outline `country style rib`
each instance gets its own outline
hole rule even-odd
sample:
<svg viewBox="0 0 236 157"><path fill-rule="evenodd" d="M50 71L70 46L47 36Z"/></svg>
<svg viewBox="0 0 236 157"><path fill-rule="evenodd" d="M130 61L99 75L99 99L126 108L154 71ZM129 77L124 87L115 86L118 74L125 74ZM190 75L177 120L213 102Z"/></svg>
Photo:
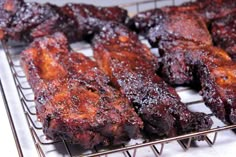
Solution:
<svg viewBox="0 0 236 157"><path fill-rule="evenodd" d="M236 93L236 85L235 87L236 74L235 69L236 65L231 59L226 52L221 49L212 46L196 47L187 47L175 46L171 47L171 42L169 46L171 49L166 48L162 63L164 64L165 69L172 69L171 78L172 76L173 80L181 76L180 74L184 75L191 76L191 83L202 90L200 92L206 104L213 112L216 116L224 122L231 124L236 124L236 101L235 97ZM168 77L170 73L166 73L165 76ZM181 82L184 83L190 83L188 82Z"/></svg>
<svg viewBox="0 0 236 157"><path fill-rule="evenodd" d="M213 21L219 18L221 18L236 11L236 5L235 0L196 0L198 1L183 3L182 5L178 6L171 6L163 7L162 10L166 12L171 12L175 11L180 12L194 12L199 16L203 18L205 22L209 24Z"/></svg>
<svg viewBox="0 0 236 157"><path fill-rule="evenodd" d="M194 14L188 13L170 12L172 13L165 13L161 22L150 29L147 35L148 40L153 47L158 47L161 57L160 65L161 64L160 72L163 77L167 82L171 84L176 85L188 84L193 82L193 74L189 66L187 66L183 63L184 59L182 55L176 53L174 58L170 58L165 52L172 52L175 48L180 47L197 47L208 46L212 45L211 37L209 32L202 18Z"/></svg>
<svg viewBox="0 0 236 157"><path fill-rule="evenodd" d="M197 86L199 85L201 89L201 93L205 101L206 105L210 107L210 108L216 116L226 123L232 124L236 124L236 100L235 96L236 88L235 86L236 74L234 69L236 65L227 54L226 52L218 48L212 46L211 38L203 19L195 14L187 12L171 11L173 12L165 12L164 17L161 21L153 27L149 29L148 34L146 35L153 47L158 47L161 55L160 70L163 77L168 82L173 85L191 84Z"/></svg>
<svg viewBox="0 0 236 157"><path fill-rule="evenodd" d="M34 2L25 2L12 18L11 21L6 30L7 34L6 38L8 38L16 40L21 40L30 41L37 37L40 37L49 34L53 33L54 26L55 27L59 25L60 16L59 15L55 10L52 5L48 4L41 4Z"/></svg>
<svg viewBox="0 0 236 157"><path fill-rule="evenodd" d="M144 123L144 128L147 133L160 136L171 136L193 131L204 130L210 128L212 123L211 119L206 115L202 113L196 113L190 112L184 104L180 102L180 98L172 87L168 86L162 79L155 74L157 68L156 64L157 62L156 58L152 55L148 48L138 40L138 36L134 33L130 31L124 26L114 23L109 23L103 27L101 32L94 37L93 42L94 55L100 68L110 77L113 84L116 88L119 88L122 93L131 101Z"/></svg>
<svg viewBox="0 0 236 157"><path fill-rule="evenodd" d="M224 17L219 19L212 22L211 28L211 32L214 43L218 46L224 49L230 55L233 60L236 60L236 10L235 12L228 15Z"/></svg>
<svg viewBox="0 0 236 157"><path fill-rule="evenodd" d="M60 33L55 34L34 40L27 49L22 52L21 57L21 62L29 82L34 92L36 105L37 115L43 125L43 131L47 137L54 140L63 139L69 142L76 143L86 148L91 148L97 145L103 145L118 144L126 142L131 138L136 138L139 134L143 124L141 120L130 105L128 100L117 90L108 85L109 83L109 78L100 70L98 68L96 63L82 54L69 51L67 40L64 35Z"/></svg>
<svg viewBox="0 0 236 157"><path fill-rule="evenodd" d="M23 4L23 1L21 0L0 0L0 39L1 39L5 36L6 32L6 30L8 26L11 21L12 16L15 15L16 12L20 9L22 4Z"/></svg>
<svg viewBox="0 0 236 157"><path fill-rule="evenodd" d="M86 39L91 37L94 33L100 30L100 29L106 22L111 21L122 23L125 23L128 17L128 14L126 10L116 6L112 7L99 7L91 5L85 4L81 4L69 3L64 6L60 8L61 13L66 16L66 18L72 20L70 21L74 21L74 24L77 30L75 31L79 34L76 36L82 37Z"/></svg>
<svg viewBox="0 0 236 157"><path fill-rule="evenodd" d="M169 34L171 30L173 34L178 33L187 28L192 28L189 26L193 26L192 22L197 22L201 21L200 23L204 25L206 24L210 31L213 39L214 45L218 46L222 48L227 51L234 60L236 51L235 44L236 39L235 38L235 32L234 32L236 28L235 24L236 12L236 5L235 0L198 0L195 2L188 2L183 4L179 6L169 6L157 9L150 10L139 13L132 18L130 24L130 28L143 35L147 37L148 32L151 28L156 27L155 29L159 29L160 25L162 25L166 19L171 18L171 15L178 14L174 17L179 20L169 21L169 26L173 27L172 25L180 24L181 26L178 32L173 33L173 30L169 29ZM190 35L194 35L199 29L194 28L190 31L184 36L186 37ZM201 29L205 31L199 35L202 35L202 37L206 36L210 37L206 29ZM189 17L184 17L181 15L186 14ZM205 40L200 40L205 43L207 42L206 38ZM192 17L193 21L189 20L189 18ZM189 21L191 23L186 23ZM181 16L182 16L182 20L181 21ZM195 20L194 18L199 19Z"/></svg>
<svg viewBox="0 0 236 157"><path fill-rule="evenodd" d="M18 40L30 41L37 37L41 37L47 35L52 34L58 31L62 32L66 35L69 40L73 41L77 40L86 39L90 37L102 25L108 21L114 21L124 23L128 17L127 11L121 8L117 7L99 7L91 5L85 4L75 4L69 3L64 6L60 7L48 3L44 4L40 4L35 2L22 2L20 6L15 4L18 9L13 10L12 8L12 12L5 11L6 13L0 16L0 32L3 32L0 39L7 38ZM5 6L2 4L2 9ZM7 28L5 26L7 22Z"/></svg>
<svg viewBox="0 0 236 157"><path fill-rule="evenodd" d="M212 22L217 19L225 17L225 16L233 13L236 12L236 5L235 0L196 0L198 1L183 3L182 5L178 6L168 6L160 8L153 9L141 12L136 15L132 18L131 19L129 24L133 30L134 30L140 33L141 32L145 32L141 35L145 35L146 32L152 27L160 23L160 20L164 19L163 18L163 13L171 13L175 12L179 13L194 14L198 16L198 18L202 18L202 19L206 24L211 25L211 21Z"/></svg>

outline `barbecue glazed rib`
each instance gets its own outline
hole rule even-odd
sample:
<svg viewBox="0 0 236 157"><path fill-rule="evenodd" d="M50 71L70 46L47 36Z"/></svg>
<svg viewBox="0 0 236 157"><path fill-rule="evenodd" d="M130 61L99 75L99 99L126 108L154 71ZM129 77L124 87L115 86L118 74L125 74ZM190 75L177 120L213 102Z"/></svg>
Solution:
<svg viewBox="0 0 236 157"><path fill-rule="evenodd" d="M77 4L69 3L64 6L60 8L61 11L63 15L64 15L69 19L73 21L74 21L74 25L75 25L79 36L86 38L89 38L103 26L106 22L111 21L122 23L124 23L127 21L128 15L127 11L119 7L97 7L92 5L84 4Z"/></svg>
<svg viewBox="0 0 236 157"><path fill-rule="evenodd" d="M212 22L211 31L212 36L214 43L218 46L222 48L227 52L229 53L233 60L236 60L236 10L235 12L228 15L220 19L216 20Z"/></svg>
<svg viewBox="0 0 236 157"><path fill-rule="evenodd" d="M99 65L111 79L114 86L120 89L121 92L131 101L144 123L144 128L147 133L162 136L170 136L178 134L182 134L188 132L207 129L211 127L212 121L208 116L202 113L193 113L188 110L184 104L180 102L180 99L174 89L169 86L159 77L155 74L156 68L155 62L156 60L147 47L139 41L137 35L130 31L125 27L115 23L109 23L103 27L101 32L97 35L95 35L93 42L94 55Z"/></svg>
<svg viewBox="0 0 236 157"><path fill-rule="evenodd" d="M166 16L154 27L150 29L147 36L149 39L151 45L159 48L161 56L161 63L160 68L163 78L172 85L193 84L201 84L201 93L205 101L206 105L210 107L214 114L223 121L232 124L236 124L235 117L236 113L235 90L234 79L236 79L236 75L233 69L235 66L233 62L227 54L227 53L222 50L212 46L211 39L203 20L192 14L183 12L170 12L165 14Z"/></svg>
<svg viewBox="0 0 236 157"><path fill-rule="evenodd" d="M199 6L199 8L200 9L196 10L199 15L204 18L207 23L212 22L212 21L225 16L232 13L236 11L236 5L235 0L197 0L196 2L192 2Z"/></svg>
<svg viewBox="0 0 236 157"><path fill-rule="evenodd" d="M154 9L142 12L139 13L130 19L128 25L131 29L145 36L149 30L151 28L157 25L163 20L164 16L164 12L160 9L156 8L157 9Z"/></svg>
<svg viewBox="0 0 236 157"><path fill-rule="evenodd" d="M206 23L211 23L212 21L225 16L232 13L236 11L236 5L235 0L196 0L198 1L183 3L182 5L178 6L168 6L161 9L166 12L171 12L175 11L180 12L195 12L199 16L203 18Z"/></svg>
<svg viewBox="0 0 236 157"><path fill-rule="evenodd" d="M22 0L1 0L0 3L0 39L1 39L5 36L6 32L5 31L9 24L13 15L16 13L21 6L23 2Z"/></svg>
<svg viewBox="0 0 236 157"><path fill-rule="evenodd" d="M40 4L35 2L29 3L31 2L27 2L23 4L22 4L21 8L17 11L15 15L12 17L11 22L6 30L7 30L7 37L16 40L24 40L28 41L34 39L34 38L43 36L49 34L53 33L53 32L55 28L59 23L60 17L59 15L53 7L52 5L48 4Z"/></svg>
<svg viewBox="0 0 236 157"><path fill-rule="evenodd" d="M194 14L188 13L170 12L172 13L165 13L161 21L155 26L150 29L147 35L147 37L151 45L158 48L161 56L160 67L160 72L164 79L169 83L173 85L177 85L188 84L192 83L194 81L194 77L192 72L189 66L187 66L183 63L185 59L183 55L178 53L171 54L176 57L172 58L165 53L175 51L176 48L181 47L195 47L195 48L204 46L208 46L212 45L211 37L205 23L204 23L203 19Z"/></svg>
<svg viewBox="0 0 236 157"><path fill-rule="evenodd" d="M146 36L147 31L151 28L159 24L162 19L164 18L165 14L171 13L190 14L195 14L199 20L199 18L202 18L203 22L204 22L210 25L212 21L224 17L229 14L236 12L236 5L235 0L198 0L195 2L190 2L181 4L183 5L177 6L168 6L166 7L153 9L139 13L132 18L131 19L129 24L131 28L132 29L140 33L145 36Z"/></svg>
<svg viewBox="0 0 236 157"><path fill-rule="evenodd" d="M182 42L183 40L184 44L193 45L197 44L200 45L212 45L211 37L209 32L207 29L206 25L201 17L191 13L177 12L172 12L170 13L166 13L163 18L163 20L149 30L147 37L152 45L155 46L160 40L163 41L175 41L177 40L181 42Z"/></svg>
<svg viewBox="0 0 236 157"><path fill-rule="evenodd" d="M200 92L206 104L213 112L219 119L226 123L232 124L236 124L236 118L235 120L236 110L236 103L235 99L236 89L235 83L236 77L235 69L236 65L231 59L226 52L218 48L212 46L196 47L188 47L174 46L169 49L165 49L165 53L162 61L164 69L171 69L169 73L165 73L164 77L169 77L170 73L172 74L169 80L178 78L181 74L188 77L191 76L191 83L196 86L200 86L201 91ZM181 83L190 83L186 81ZM170 83L174 83L174 81Z"/></svg>
<svg viewBox="0 0 236 157"><path fill-rule="evenodd" d="M124 23L128 16L127 11L118 7L97 7L92 5L82 4L73 4L69 3L62 7L58 7L54 5L48 3L44 4L25 2L24 4L22 1L22 4L18 10L13 12L11 18L6 15L1 15L6 19L7 17L9 21L7 27L3 27L3 31L6 32L6 38L17 40L24 40L29 41L35 38L40 37L47 35L52 34L58 31L62 32L72 41L79 40L90 37L93 33L97 31L105 22L110 21L114 21ZM7 22L1 21L0 25L3 25ZM4 38L3 34L1 38Z"/></svg>
<svg viewBox="0 0 236 157"><path fill-rule="evenodd" d="M128 100L122 96L120 92L108 85L110 79L100 70L99 70L95 62L81 54L73 52L69 52L67 40L61 33L57 33L50 36L36 39L27 49L22 52L21 57L21 62L30 84L31 85L35 95L37 114L43 125L43 130L46 136L53 140L63 139L70 142L79 144L85 148L91 148L96 145L102 144L103 145L124 143L131 138L136 138L139 134L139 129L142 128L142 122L133 109L129 104Z"/></svg>
<svg viewBox="0 0 236 157"><path fill-rule="evenodd" d="M165 12L160 9L154 9L156 10L151 10L139 13L131 19L133 25L130 27L133 28L138 32L143 32L144 36L148 38L150 42L153 46L157 46L156 43L157 43L161 40L171 41L175 40L179 40L188 42L188 44L196 43L200 45L212 45L211 37L209 32L203 19L194 13L187 12L181 12L175 11L169 12Z"/></svg>

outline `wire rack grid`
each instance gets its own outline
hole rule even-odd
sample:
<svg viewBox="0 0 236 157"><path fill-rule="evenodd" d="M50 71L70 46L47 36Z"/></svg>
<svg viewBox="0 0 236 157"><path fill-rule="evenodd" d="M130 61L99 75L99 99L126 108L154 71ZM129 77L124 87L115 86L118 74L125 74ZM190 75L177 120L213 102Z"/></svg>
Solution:
<svg viewBox="0 0 236 157"><path fill-rule="evenodd" d="M169 138L161 139L152 139L148 138L136 140L131 140L131 142L119 146L109 147L95 147L90 150L84 150L78 146L70 144L63 140L57 141L47 140L43 133L41 123L37 119L35 108L34 97L32 90L29 85L27 81L24 73L19 62L20 53L25 46L21 44L17 43L10 44L2 41L2 46L6 54L7 58L14 80L21 103L29 129L39 156L42 157L50 156L50 154L59 154L63 156L85 156L89 157L94 156L117 156L134 157L138 156L139 149L147 147L152 152L152 156L160 156L164 152L164 148L169 142L176 141L181 147L184 151L188 150L197 137L201 136L203 140L210 146L214 145L217 139L219 130L220 131L236 129L236 125L230 125L216 126L209 130L198 132L191 133L179 136ZM159 3L165 2L166 6L166 0L150 0L120 5L134 14L144 10L159 7ZM79 43L75 49L76 51L83 52L89 52L85 54L91 57L91 48L89 44ZM203 104L203 100L201 98L196 100L187 102L186 105L190 105ZM178 94L191 90L190 88L186 87L184 88L177 89ZM168 2L168 5L175 5L177 2L174 0ZM209 113L210 117L214 114ZM143 38L141 39L145 42ZM56 151L61 150L58 152Z"/></svg>

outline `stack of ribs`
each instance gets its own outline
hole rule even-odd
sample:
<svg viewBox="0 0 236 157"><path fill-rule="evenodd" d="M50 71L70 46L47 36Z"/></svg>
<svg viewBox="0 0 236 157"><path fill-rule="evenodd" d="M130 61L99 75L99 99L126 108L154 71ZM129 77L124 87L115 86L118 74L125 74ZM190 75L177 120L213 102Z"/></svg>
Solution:
<svg viewBox="0 0 236 157"><path fill-rule="evenodd" d="M99 66L111 79L112 84L122 92L131 102L142 119L144 123L144 129L148 134L160 136L171 136L181 134L188 132L203 130L211 128L212 123L211 119L203 113L194 113L189 111L185 105L181 102L179 97L173 88L168 85L158 76L154 73L157 69L157 60L146 46L139 41L138 37L135 33L130 31L123 25L115 23L107 23L94 38L92 44L94 50L94 54Z"/></svg>
<svg viewBox="0 0 236 157"><path fill-rule="evenodd" d="M232 124L236 124L236 88L235 84L236 76L236 70L235 72L236 65L225 51L219 48L213 46L210 34L208 30L206 21L211 21L221 17L222 16L229 13L230 11L226 9L224 14L222 8L213 8L216 10L211 10L210 7L205 7L210 10L205 9L205 15L208 15L208 12L216 13L218 9L221 14L210 14L213 16L200 16L199 11L195 5L202 5L203 3L191 3L178 7L167 7L160 9L152 10L141 13L137 15L132 19L133 23L132 27L133 27L140 32L144 33L153 47L159 47L161 57L160 68L160 72L163 78L172 85L178 85L189 84L202 87L200 92L205 100L206 105L208 105L216 116L226 123ZM226 4L232 4L231 11L235 9L235 3L232 1L216 1L214 5L218 5L222 4L223 9ZM142 32L143 25L150 27ZM150 14L150 12L155 12L155 14ZM223 35L224 31L220 34Z"/></svg>
<svg viewBox="0 0 236 157"><path fill-rule="evenodd" d="M35 2L24 2L21 0L1 0L0 4L1 8L3 8L0 12L0 39L11 39L23 41L31 41L35 38L40 37L47 35L52 34L58 31L63 32L67 37L71 41L86 39L92 36L98 29L102 25L108 21L114 21L119 22L124 24L127 19L127 11L118 7L97 7L92 5L82 4L74 4L70 3L65 5L66 6L59 7L48 3L44 4L40 4Z"/></svg>
<svg viewBox="0 0 236 157"><path fill-rule="evenodd" d="M62 33L57 33L52 35L36 39L21 53L21 62L29 82L34 92L38 117L43 125L43 130L47 137L54 140L63 139L70 142L79 144L85 148L92 148L93 146L100 145L117 144L122 143L132 138L138 137L143 124L141 120L133 109L129 104L129 101L120 92L109 85L109 78L100 70L95 62L79 53L71 52L68 47L67 39Z"/></svg>

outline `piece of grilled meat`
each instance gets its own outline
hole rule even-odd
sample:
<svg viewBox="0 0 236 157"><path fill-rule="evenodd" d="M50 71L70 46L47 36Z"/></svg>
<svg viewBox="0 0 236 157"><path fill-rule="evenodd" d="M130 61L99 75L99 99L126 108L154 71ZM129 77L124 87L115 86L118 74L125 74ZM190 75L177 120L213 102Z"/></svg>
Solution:
<svg viewBox="0 0 236 157"><path fill-rule="evenodd" d="M137 14L129 20L128 26L133 30L144 36L146 36L146 35L150 28L151 28L157 25L163 20L164 16L165 13L160 9L156 8L156 9L149 10L147 11L141 12Z"/></svg>
<svg viewBox="0 0 236 157"><path fill-rule="evenodd" d="M167 13L177 13L194 14L198 16L197 19L202 18L203 22L209 24L213 21L217 19L221 18L236 11L236 5L235 0L198 0L195 2L190 2L181 4L183 5L177 6L168 6L160 8L153 9L142 12L139 13L132 18L131 19L129 24L130 28L145 36L146 36L147 31L151 28L159 24L160 22L163 18L166 12Z"/></svg>
<svg viewBox="0 0 236 157"><path fill-rule="evenodd" d="M234 12L220 19L216 20L212 22L211 31L212 36L214 43L215 44L220 47L224 49L225 51L229 53L233 60L236 60L236 12Z"/></svg>
<svg viewBox="0 0 236 157"><path fill-rule="evenodd" d="M198 1L183 3L182 5L178 6L171 6L163 7L162 10L166 12L171 12L175 11L182 12L194 12L196 13L203 18L206 23L210 23L214 20L223 17L236 11L236 5L235 0L196 0Z"/></svg>
<svg viewBox="0 0 236 157"><path fill-rule="evenodd" d="M3 31L6 32L5 38L11 38L9 39L19 40L30 41L37 37L41 37L47 35L52 34L58 31L62 32L66 35L68 39L72 41L79 40L90 37L93 33L99 29L105 22L110 21L115 21L119 22L124 23L128 17L127 11L121 8L117 7L97 7L92 5L84 4L73 4L69 3L62 7L59 7L48 3L44 4L40 4L35 2L22 2L22 4L18 10L11 13L12 14L0 15L4 18L1 19L8 19L8 22L1 22L0 26L7 24L7 27L3 27ZM3 34L1 38L4 38Z"/></svg>
<svg viewBox="0 0 236 157"><path fill-rule="evenodd" d="M168 12L163 20L157 25L149 30L149 34L148 35L151 45L159 48L161 56L161 63L160 67L163 78L171 84L173 85L192 84L200 84L202 94L205 101L206 105L210 107L214 114L226 123L236 124L235 117L236 113L235 108L236 108L234 79L236 79L236 75L232 69L236 66L227 54L227 53L222 50L212 46L211 39L205 24L201 18L197 18L198 16L189 13L181 12Z"/></svg>
<svg viewBox="0 0 236 157"><path fill-rule="evenodd" d="M16 13L21 6L23 2L22 0L1 0L0 3L0 39L1 39L5 36L6 32L5 31L11 21L12 16Z"/></svg>
<svg viewBox="0 0 236 157"><path fill-rule="evenodd" d="M194 12L181 12L174 10L170 12L163 11L160 9L155 9L153 10L145 11L138 14L131 19L131 29L135 30L136 32L140 33L148 38L150 42L153 46L157 46L156 44L161 40L166 40L168 41L177 39L187 41L188 41L190 45L192 42L200 44L208 45L212 45L211 37L204 20Z"/></svg>
<svg viewBox="0 0 236 157"><path fill-rule="evenodd" d="M199 8L200 9L196 10L199 15L204 18L207 23L208 23L214 20L225 16L231 13L236 11L236 4L235 0L197 0L196 2L192 2L199 6Z"/></svg>
<svg viewBox="0 0 236 157"><path fill-rule="evenodd" d="M226 52L218 48L212 46L198 47L186 47L176 46L171 49L166 49L165 53L165 57L168 58L168 62L165 63L166 68L173 69L177 69L183 73L191 73L193 78L198 84L201 88L200 94L202 95L204 100L206 104L213 112L216 116L224 122L230 124L236 124L236 98L235 100L236 89L235 82L236 78L236 74L235 69L236 65L231 59ZM180 74L174 72L172 75L176 77Z"/></svg>
<svg viewBox="0 0 236 157"><path fill-rule="evenodd" d="M24 40L29 41L37 37L45 36L54 32L54 28L55 30L59 24L60 17L52 5L48 4L41 4L34 2L25 2L27 3L23 3L21 7L15 14L12 18L6 30L7 34L5 38L8 38L16 40Z"/></svg>
<svg viewBox="0 0 236 157"><path fill-rule="evenodd" d="M62 13L63 14L69 19L74 21L74 23L77 29L78 35L84 38L89 38L102 27L105 23L109 21L113 21L121 23L125 23L128 19L128 15L126 10L116 6L114 7L99 7L91 5L85 4L80 4L68 3L60 9Z"/></svg>
<svg viewBox="0 0 236 157"><path fill-rule="evenodd" d="M165 13L161 21L154 27L150 28L149 33L148 31L147 37L150 43L154 47L159 47L159 52L161 56L160 65L160 73L165 80L169 83L173 85L180 85L194 83L193 74L189 66L184 65L184 60L185 60L183 55L179 53L170 54L176 56L173 58L167 55L179 47L199 47L212 45L211 37L209 32L207 29L206 25L201 17L197 16L196 14L188 13L180 12L182 13L176 12L169 13Z"/></svg>
<svg viewBox="0 0 236 157"><path fill-rule="evenodd" d="M136 138L139 134L140 129L143 125L141 120L130 105L128 100L117 90L108 85L109 83L109 78L100 70L98 68L96 63L90 59L79 53L69 52L67 40L64 35L60 33L55 34L34 40L27 49L22 52L21 57L21 62L29 82L34 92L35 96L37 115L43 125L43 131L47 137L54 140L63 139L69 142L77 143L85 148L91 148L96 145L103 144L101 145L116 144L126 142L131 138Z"/></svg>
<svg viewBox="0 0 236 157"><path fill-rule="evenodd" d="M133 104L137 112L144 122L144 128L147 133L160 136L170 136L178 134L182 134L188 132L207 129L211 127L212 121L208 116L202 113L193 113L189 111L185 105L181 102L179 97L173 88L168 85L159 77L155 74L156 68L155 61L156 63L156 58L151 53L147 47L138 40L138 36L123 26L115 23L109 23L104 26L101 32L94 37L93 42L94 55L99 65L106 73L110 77L112 82L115 87L120 89L120 90Z"/></svg>
<svg viewBox="0 0 236 157"><path fill-rule="evenodd" d="M149 30L147 37L149 40L151 45L153 46L157 46L157 45L160 40L163 41L175 41L177 40L182 41L186 42L184 43L190 45L196 44L201 45L212 45L212 42L210 34L202 18L196 15L196 14L181 12L173 12L175 11L168 13L167 12L161 21Z"/></svg>

